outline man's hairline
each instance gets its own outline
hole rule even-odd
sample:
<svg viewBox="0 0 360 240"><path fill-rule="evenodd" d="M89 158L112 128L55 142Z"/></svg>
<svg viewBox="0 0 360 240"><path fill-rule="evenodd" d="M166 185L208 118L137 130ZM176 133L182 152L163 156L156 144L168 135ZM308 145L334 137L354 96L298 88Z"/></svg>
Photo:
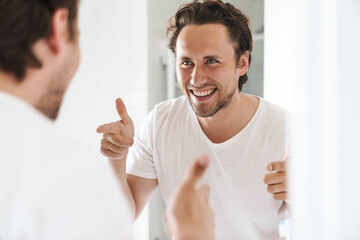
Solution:
<svg viewBox="0 0 360 240"><path fill-rule="evenodd" d="M187 24L181 28L181 29L176 38L174 49L174 54L175 60L177 57L177 51L176 53L177 42L179 38L181 31L188 26L193 26L212 25L222 25L226 28L227 36L229 41L233 46L234 53L235 57L235 61L238 62L240 59L242 55L246 53L246 51L238 56L237 52L236 51L236 46L237 42L232 40L230 32L229 27L225 24L221 22L209 22L207 23L193 23Z"/></svg>

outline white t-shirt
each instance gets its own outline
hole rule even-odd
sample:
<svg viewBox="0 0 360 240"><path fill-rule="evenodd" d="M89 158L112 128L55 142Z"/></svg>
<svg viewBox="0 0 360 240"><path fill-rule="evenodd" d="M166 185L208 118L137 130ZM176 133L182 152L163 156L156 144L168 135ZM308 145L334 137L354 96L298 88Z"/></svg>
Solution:
<svg viewBox="0 0 360 240"><path fill-rule="evenodd" d="M131 150L128 169L128 173L145 178L158 179L160 190L166 203L189 165L200 154L206 153L210 158L210 166L204 177L204 181L210 185L211 189L210 202L215 211L216 233L216 238L220 240L241 239L280 239L278 231L279 216L278 211L283 202L274 200L267 191L267 187L263 180L266 173L266 167L269 162L283 160L286 143L286 112L278 107L261 99L256 113L244 129L227 141L219 144L212 143L203 132L195 114L184 96L158 104L148 115L145 122L136 134L134 146Z"/></svg>
<svg viewBox="0 0 360 240"><path fill-rule="evenodd" d="M113 173L107 163L96 157L96 153L67 137L57 130L52 122L32 107L21 100L4 93L0 92L0 240L41 240L122 239L131 239L131 222L128 206L122 194L122 190L116 181Z"/></svg>

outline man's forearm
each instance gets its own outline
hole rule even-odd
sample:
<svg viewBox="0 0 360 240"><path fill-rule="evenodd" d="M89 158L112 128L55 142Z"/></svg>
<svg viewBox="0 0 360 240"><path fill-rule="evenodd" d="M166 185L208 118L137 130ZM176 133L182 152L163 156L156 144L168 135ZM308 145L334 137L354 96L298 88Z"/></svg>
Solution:
<svg viewBox="0 0 360 240"><path fill-rule="evenodd" d="M130 212L133 217L134 221L135 219L136 207L133 195L130 187L127 181L126 172L126 160L111 160L112 159L109 160L111 164L124 193L125 197L129 204Z"/></svg>

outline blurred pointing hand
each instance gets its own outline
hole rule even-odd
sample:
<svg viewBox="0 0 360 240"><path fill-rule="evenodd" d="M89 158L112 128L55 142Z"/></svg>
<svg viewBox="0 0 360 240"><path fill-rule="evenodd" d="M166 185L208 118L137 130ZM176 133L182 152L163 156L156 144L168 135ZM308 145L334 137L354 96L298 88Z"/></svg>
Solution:
<svg viewBox="0 0 360 240"><path fill-rule="evenodd" d="M197 187L197 185L209 164L209 160L207 156L203 155L197 158L188 169L170 201L164 217L169 231L175 238L177 240L202 240L200 239L209 240L215 239L214 234L214 214L212 209L209 204L209 197L210 187L206 184Z"/></svg>

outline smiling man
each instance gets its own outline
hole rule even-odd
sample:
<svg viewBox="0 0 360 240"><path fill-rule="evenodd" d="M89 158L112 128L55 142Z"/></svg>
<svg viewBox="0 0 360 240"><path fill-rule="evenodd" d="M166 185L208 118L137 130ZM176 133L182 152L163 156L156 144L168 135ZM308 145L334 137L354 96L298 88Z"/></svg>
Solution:
<svg viewBox="0 0 360 240"><path fill-rule="evenodd" d="M149 114L145 122L137 132L134 145L129 156L131 163L126 174L126 157L134 135L134 129L130 117L122 113L126 111L123 104L117 106L122 120L100 126L98 132L104 133L101 149L104 155L111 159L128 194L129 201L132 202L132 211L136 217L140 214L153 190L159 186L166 203L170 199L175 187L192 159L202 153L208 154L212 162L203 180L210 185L212 191L209 200L214 209L216 229L215 234L217 239L279 239L278 228L279 217L278 212L286 197L286 178L283 159L286 142L286 111L258 97L242 93L242 87L248 79L247 74L251 59L252 37L248 18L231 4L220 1L195 1L181 7L172 19L168 28L169 46L176 56L176 67L178 83L185 96L158 104ZM274 172L266 173L267 169Z"/></svg>
<svg viewBox="0 0 360 240"><path fill-rule="evenodd" d="M184 27L179 34L175 46L170 46L176 54L178 83L183 92L186 96L206 136L214 143L221 143L231 138L244 128L254 115L258 106L260 100L256 97L244 94L239 91L239 79L246 74L249 66L249 49L238 57L234 50L234 43L230 40L228 31L225 25L218 23L210 23L201 25L190 24Z"/></svg>

